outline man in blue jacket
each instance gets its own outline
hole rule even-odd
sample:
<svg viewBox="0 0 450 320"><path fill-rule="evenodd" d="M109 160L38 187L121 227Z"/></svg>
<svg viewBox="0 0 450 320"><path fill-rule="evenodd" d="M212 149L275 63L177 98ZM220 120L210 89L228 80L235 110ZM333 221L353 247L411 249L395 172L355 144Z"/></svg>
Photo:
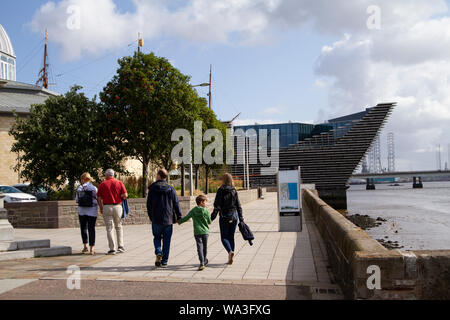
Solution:
<svg viewBox="0 0 450 320"><path fill-rule="evenodd" d="M173 225L182 218L177 195L175 189L167 183L168 173L166 169L160 169L157 174L157 181L150 186L147 201L147 209L150 220L152 223L152 230L154 238L154 243L156 259L155 264L156 267L167 267L170 250L170 246L173 230ZM161 241L163 242L161 247Z"/></svg>

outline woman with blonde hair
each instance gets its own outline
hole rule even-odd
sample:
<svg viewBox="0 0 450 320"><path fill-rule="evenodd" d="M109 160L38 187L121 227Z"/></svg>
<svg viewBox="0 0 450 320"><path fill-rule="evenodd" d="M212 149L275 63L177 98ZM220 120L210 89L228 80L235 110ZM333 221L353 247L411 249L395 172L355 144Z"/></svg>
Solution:
<svg viewBox="0 0 450 320"><path fill-rule="evenodd" d="M228 264L233 264L235 245L235 234L238 222L243 222L244 220L242 213L242 208L239 200L238 193L235 188L231 174L227 173L222 178L222 185L217 192L214 204L214 209L211 218L214 221L218 214L220 213L219 223L222 243L228 254Z"/></svg>
<svg viewBox="0 0 450 320"><path fill-rule="evenodd" d="M90 252L91 256L95 254L94 248L95 246L95 227L98 213L97 192L97 188L92 183L92 178L89 173L85 173L80 177L81 184L78 188L76 194L76 201L78 205L79 221L80 223L81 235L84 247L82 250L83 254ZM89 243L90 250L87 248Z"/></svg>

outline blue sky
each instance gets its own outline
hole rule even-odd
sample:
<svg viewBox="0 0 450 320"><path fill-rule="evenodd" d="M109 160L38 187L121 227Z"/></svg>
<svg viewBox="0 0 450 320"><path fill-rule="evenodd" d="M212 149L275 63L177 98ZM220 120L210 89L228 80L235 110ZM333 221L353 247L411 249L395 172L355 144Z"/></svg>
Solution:
<svg viewBox="0 0 450 320"><path fill-rule="evenodd" d="M5 2L0 13L0 22L9 34L17 56L18 80L34 84L42 64L44 29L49 28L49 50L52 90L64 94L72 84L82 85L87 95L92 97L99 92L116 71L118 58L133 53L138 32L142 32L145 40L144 50L167 58L184 73L192 76L192 84L208 82L209 65L213 63L213 109L221 120L229 120L238 113L242 113L238 124L293 121L316 122L362 110L382 102L399 102L381 137L383 161L386 167L386 134L394 131L396 144L397 170L437 169L436 150L438 144L443 145L442 168L449 162L450 134L448 127L450 114L450 18L447 0L357 0L239 0L77 0L33 1L17 0ZM67 27L67 8L74 5L80 9L81 28L74 30ZM199 88L199 94L206 97L207 88Z"/></svg>
<svg viewBox="0 0 450 320"><path fill-rule="evenodd" d="M317 121L317 109L327 105L327 92L315 85L314 66L321 49L324 45L331 42L333 37L316 35L308 28L301 30L289 30L278 33L272 43L255 46L244 46L221 44L201 44L173 37L162 37L145 41L144 52L152 52L169 59L184 73L192 76L192 84L207 82L209 75L209 64L213 64L213 109L220 118L227 121L242 111L241 119L292 121ZM83 86L86 94L92 96L98 93L115 72L118 57L132 54L137 46L125 44L121 49L107 50L96 55L86 54L73 61L65 61L61 46L50 41L49 46L49 56L51 68L51 89L62 94L75 83ZM34 13L47 1L32 1L18 0L4 5L0 15L0 22L9 34L16 53L18 68L17 80L28 83L35 83L38 72L42 65L43 49L43 35L32 31L30 24ZM131 1L115 1L120 11L134 10ZM199 94L206 97L207 88L199 88Z"/></svg>

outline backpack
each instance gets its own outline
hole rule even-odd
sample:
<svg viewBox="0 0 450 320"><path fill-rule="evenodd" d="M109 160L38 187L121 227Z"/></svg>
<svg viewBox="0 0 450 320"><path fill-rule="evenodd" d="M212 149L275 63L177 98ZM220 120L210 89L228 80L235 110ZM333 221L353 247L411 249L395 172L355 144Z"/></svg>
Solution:
<svg viewBox="0 0 450 320"><path fill-rule="evenodd" d="M83 188L80 192L79 190L78 199L78 203L79 207L88 207L86 208L94 207L94 200L93 191L90 191L86 190Z"/></svg>
<svg viewBox="0 0 450 320"><path fill-rule="evenodd" d="M228 220L231 224L232 223L236 221L235 214L236 208L234 204L236 196L236 190L233 188L223 188L222 190L221 209L221 216L224 220Z"/></svg>

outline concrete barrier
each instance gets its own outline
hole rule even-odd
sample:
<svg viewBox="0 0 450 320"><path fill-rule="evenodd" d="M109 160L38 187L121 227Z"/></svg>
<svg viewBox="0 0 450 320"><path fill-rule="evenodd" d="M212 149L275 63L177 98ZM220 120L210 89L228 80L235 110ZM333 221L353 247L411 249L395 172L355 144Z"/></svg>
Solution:
<svg viewBox="0 0 450 320"><path fill-rule="evenodd" d="M77 204L73 201L50 201L48 202L26 203L13 203L5 204L9 222L16 228L54 229L59 228L74 228L79 227L78 213ZM146 199L129 199L129 204L131 213L124 221L124 225L141 225L150 223L147 212L146 205ZM242 205L259 199L257 189L249 190L239 191L239 197ZM192 208L196 206L195 197L179 197L180 209L185 216ZM215 197L215 194L208 194L208 209L212 210ZM104 222L103 218L100 214L97 221L97 226L104 226Z"/></svg>
<svg viewBox="0 0 450 320"><path fill-rule="evenodd" d="M336 280L341 286L343 291L347 298L356 299L450 299L450 251L411 251L389 250L324 202L318 196L316 191L305 190L303 194L303 205L307 212L312 215L318 229L322 236L326 246L330 264ZM380 269L380 279L381 289L369 288L368 281L373 274L373 266Z"/></svg>

